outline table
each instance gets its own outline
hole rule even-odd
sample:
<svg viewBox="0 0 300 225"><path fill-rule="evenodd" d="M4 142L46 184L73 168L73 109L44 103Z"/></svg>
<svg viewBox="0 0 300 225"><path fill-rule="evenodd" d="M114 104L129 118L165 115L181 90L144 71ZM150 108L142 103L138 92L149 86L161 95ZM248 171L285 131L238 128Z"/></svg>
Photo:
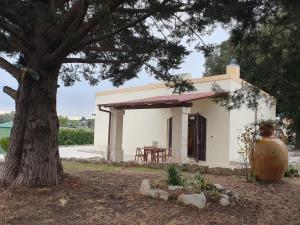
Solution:
<svg viewBox="0 0 300 225"><path fill-rule="evenodd" d="M167 149L165 148L156 147L152 146L146 146L143 148L144 152L144 162L146 162L148 161L148 157L150 154L150 158L151 162L159 162L161 158L161 162L166 162L167 160Z"/></svg>

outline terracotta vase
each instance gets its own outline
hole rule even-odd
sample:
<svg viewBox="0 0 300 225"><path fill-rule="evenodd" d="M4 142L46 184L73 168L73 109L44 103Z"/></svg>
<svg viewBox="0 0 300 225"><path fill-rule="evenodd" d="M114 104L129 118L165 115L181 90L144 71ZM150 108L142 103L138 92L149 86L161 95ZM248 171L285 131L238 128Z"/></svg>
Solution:
<svg viewBox="0 0 300 225"><path fill-rule="evenodd" d="M286 145L279 139L272 136L266 137L266 136L256 143L255 148L253 154L253 160L254 172L257 177L262 181L271 182L275 182L280 181L287 169L288 165L288 150Z"/></svg>

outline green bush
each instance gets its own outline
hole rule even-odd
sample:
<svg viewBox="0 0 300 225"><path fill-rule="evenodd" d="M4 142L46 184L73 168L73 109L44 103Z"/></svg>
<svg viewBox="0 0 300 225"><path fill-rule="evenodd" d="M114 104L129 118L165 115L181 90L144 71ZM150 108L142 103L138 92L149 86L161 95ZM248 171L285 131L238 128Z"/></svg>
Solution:
<svg viewBox="0 0 300 225"><path fill-rule="evenodd" d="M5 152L7 153L8 152L9 144L9 137L4 137L6 138L1 138L0 141L0 146L4 151Z"/></svg>
<svg viewBox="0 0 300 225"><path fill-rule="evenodd" d="M288 166L288 167L287 171L286 171L284 176L287 177L298 177L300 176L299 171L296 166L290 163Z"/></svg>
<svg viewBox="0 0 300 225"><path fill-rule="evenodd" d="M184 183L182 176L182 172L178 169L177 168L175 165L171 165L166 169L167 175L167 184L170 185L176 186L177 185L183 185Z"/></svg>
<svg viewBox="0 0 300 225"><path fill-rule="evenodd" d="M193 178L192 182L191 183L192 187L195 192L202 192L203 190L207 190L209 187L209 185L206 180L204 176L198 171Z"/></svg>
<svg viewBox="0 0 300 225"><path fill-rule="evenodd" d="M61 129L59 130L58 139L58 144L61 145L80 145L93 144L94 138L94 132L90 130L80 129Z"/></svg>

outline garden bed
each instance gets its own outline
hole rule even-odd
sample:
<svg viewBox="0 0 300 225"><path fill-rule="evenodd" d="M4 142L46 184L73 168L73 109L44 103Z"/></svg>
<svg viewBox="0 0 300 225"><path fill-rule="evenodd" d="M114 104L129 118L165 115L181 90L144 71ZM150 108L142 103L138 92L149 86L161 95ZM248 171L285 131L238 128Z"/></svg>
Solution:
<svg viewBox="0 0 300 225"><path fill-rule="evenodd" d="M238 192L241 197L241 203L228 207L224 207L217 203L212 203L202 210L171 201L163 201L138 194L142 179L149 179L150 183L165 179L165 171L158 169L139 167L121 167L112 165L71 162L64 162L67 174L63 183L57 187L28 189L24 188L0 188L0 224L18 225L53 224L83 224L92 225L96 224L149 225L189 225L202 224L206 225L229 224L270 224L274 225L281 224L285 225L294 224L300 224L300 178L285 178L277 184L248 183L242 177L232 176L205 175L206 179L213 183L218 183L225 187ZM189 173L183 173L188 177L194 175Z"/></svg>

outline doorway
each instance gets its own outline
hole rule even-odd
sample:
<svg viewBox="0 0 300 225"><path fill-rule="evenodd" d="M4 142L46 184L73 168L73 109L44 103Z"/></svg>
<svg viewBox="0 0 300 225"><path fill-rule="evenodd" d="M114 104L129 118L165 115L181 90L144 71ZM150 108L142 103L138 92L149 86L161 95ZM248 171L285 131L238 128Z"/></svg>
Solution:
<svg viewBox="0 0 300 225"><path fill-rule="evenodd" d="M204 161L206 160L206 118L198 114L192 114L194 115L189 115L188 122L188 157L193 158L197 160Z"/></svg>

